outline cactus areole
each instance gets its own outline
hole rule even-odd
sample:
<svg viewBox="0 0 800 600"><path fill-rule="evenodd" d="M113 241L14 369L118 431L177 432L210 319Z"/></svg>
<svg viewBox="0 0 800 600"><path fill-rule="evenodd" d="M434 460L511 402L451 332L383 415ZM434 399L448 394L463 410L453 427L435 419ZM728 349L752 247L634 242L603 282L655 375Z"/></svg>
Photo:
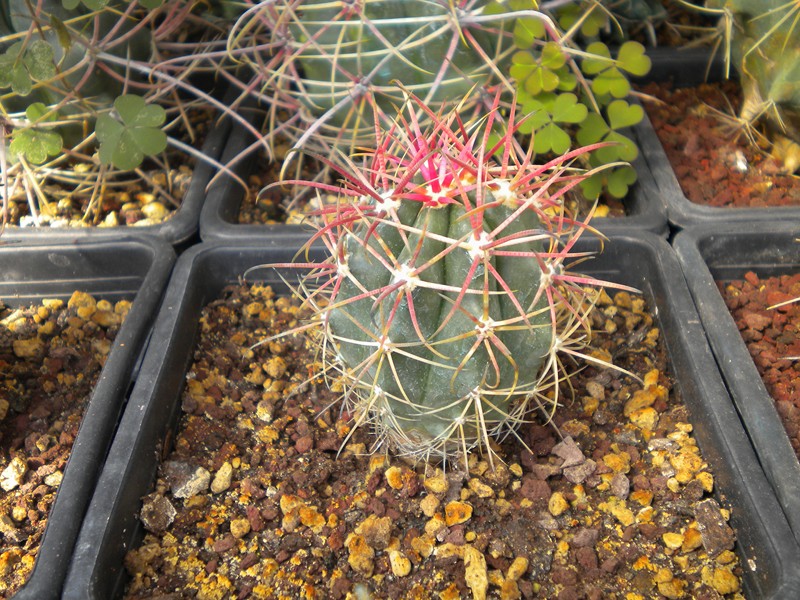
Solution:
<svg viewBox="0 0 800 600"><path fill-rule="evenodd" d="M311 299L325 299L318 303L327 354L343 377L354 413L361 422L369 422L396 452L425 460L463 454L476 445L489 449L489 438L505 435L524 419L532 398L540 405L553 402L559 367L554 354L565 346L564 338L582 327L572 327L564 334L564 321L579 321L583 290L561 266L571 255L563 246L565 236L569 247L585 226L563 215L561 196L581 178L565 174L561 167L582 151L575 151L544 166L531 165L527 154L513 148L513 136L509 131L498 141L491 134L495 112L476 130L467 132L455 112L443 119L429 111L428 117L437 125L423 133L412 109L408 121L400 119L375 152L372 167L349 172L336 168L348 181L343 191L318 183L316 187L345 194L347 200L321 214L325 220L315 238L324 240L332 254L325 263L306 265L316 268L307 281Z"/></svg>

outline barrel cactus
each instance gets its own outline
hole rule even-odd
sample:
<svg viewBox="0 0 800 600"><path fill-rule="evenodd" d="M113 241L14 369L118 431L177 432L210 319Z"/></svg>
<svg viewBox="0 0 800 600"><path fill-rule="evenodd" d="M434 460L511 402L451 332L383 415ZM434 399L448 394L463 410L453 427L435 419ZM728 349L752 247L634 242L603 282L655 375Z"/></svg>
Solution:
<svg viewBox="0 0 800 600"><path fill-rule="evenodd" d="M558 401L558 383L563 377L559 355L563 352L576 354L589 332L586 318L594 291L591 280L567 272L574 242L588 226L564 214L562 197L583 178L569 164L587 149L574 150L538 167L515 142L516 116L513 104L501 128L498 104L478 126L466 128L455 110L442 117L412 95L402 115L383 133L367 167L336 168L346 183L341 189L322 183L304 183L345 199L324 211L313 242L324 241L331 253L324 262L302 265L313 269L300 288L317 311L312 325L320 325L328 368L339 372L358 424L371 423L382 442L401 455L424 460L451 459L479 446L491 455L490 440L513 432L535 405L549 416ZM428 117L431 127L424 129L416 115L421 111Z"/></svg>
<svg viewBox="0 0 800 600"><path fill-rule="evenodd" d="M245 88L269 107L273 135L287 136L296 148L320 152L338 146L346 156L359 146L374 146L374 118L389 121L394 108L403 101L394 84L396 80L433 106L447 100L464 97L469 89L499 86L512 90L506 78L508 58L513 49L511 27L520 13L545 20L550 33L557 35L549 19L537 11L509 11L503 2L484 0L271 0L260 2L242 15L229 37L229 55L252 70L253 76ZM482 99L478 93L470 96L473 102Z"/></svg>
<svg viewBox="0 0 800 600"><path fill-rule="evenodd" d="M800 4L780 0L707 0L706 7L722 13L721 25L727 37L726 42L730 49L729 58L738 72L742 82L744 100L739 116L746 124L760 119L767 124L773 144L773 154L783 161L787 172L792 172L800 168L800 43Z"/></svg>

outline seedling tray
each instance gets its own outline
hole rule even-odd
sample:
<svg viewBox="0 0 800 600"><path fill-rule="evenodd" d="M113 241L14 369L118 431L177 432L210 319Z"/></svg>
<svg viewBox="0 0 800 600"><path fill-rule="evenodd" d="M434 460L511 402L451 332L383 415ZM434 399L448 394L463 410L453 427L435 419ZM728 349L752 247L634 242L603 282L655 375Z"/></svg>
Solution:
<svg viewBox="0 0 800 600"><path fill-rule="evenodd" d="M136 240L124 238L113 241L90 242L82 241L72 245L24 245L10 244L0 246L0 297L8 306L27 306L48 298L68 300L74 291L79 290L112 302L124 299L132 300L132 306L118 333L88 404L55 500L50 512L33 571L24 587L13 596L16 600L43 600L59 598L79 530L135 374L135 366L145 344L175 258L172 248L159 239L143 237Z"/></svg>
<svg viewBox="0 0 800 600"><path fill-rule="evenodd" d="M650 120L646 113L643 121L634 127L642 155L648 165L657 187L665 202L669 224L679 229L706 223L750 223L754 222L800 220L800 207L731 208L708 206L690 201L683 192L678 179ZM676 88L696 86L704 82L720 82L725 76L721 50L715 55L704 49L694 49L686 51L670 49L670 52L652 53L653 65L651 72L643 81L672 81ZM730 77L736 77L732 69Z"/></svg>
<svg viewBox="0 0 800 600"><path fill-rule="evenodd" d="M236 282L252 266L291 260L298 251L297 240L278 249L268 241L258 245L232 245L221 242L199 244L180 258L164 300L144 362L79 538L64 597L73 600L119 598L125 583L123 560L126 552L137 545L144 531L137 519L142 497L148 493L155 478L159 453L168 451L168 435L178 418L182 388L197 334L199 313L204 305L216 297L225 285ZM799 550L784 517L760 467L725 388L699 324L699 319L673 252L664 240L650 233L610 237L601 256L582 264L588 274L641 288L658 318L680 394L689 409L696 437L706 460L714 470L717 492L725 505L735 507L730 521L738 536L737 548L744 568L745 591L749 597L772 598L800 597ZM269 283L279 291L286 289L279 274L267 268L248 274L248 280ZM574 250L599 250L599 242L586 240ZM281 273L290 281L298 275L290 271Z"/></svg>
<svg viewBox="0 0 800 600"><path fill-rule="evenodd" d="M676 236L674 245L709 341L726 384L769 481L774 489L796 538L800 541L800 465L782 425L773 400L766 389L749 352L715 282L743 279L745 273L753 270L760 278L800 272L800 222L777 224L731 224L723 227L706 224L685 230Z"/></svg>

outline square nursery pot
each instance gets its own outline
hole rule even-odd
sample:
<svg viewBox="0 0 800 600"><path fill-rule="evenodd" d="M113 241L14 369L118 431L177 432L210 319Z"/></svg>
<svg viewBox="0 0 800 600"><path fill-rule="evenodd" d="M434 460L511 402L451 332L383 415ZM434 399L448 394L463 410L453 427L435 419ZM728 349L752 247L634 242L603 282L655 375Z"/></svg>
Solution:
<svg viewBox="0 0 800 600"><path fill-rule="evenodd" d="M269 225L245 224L238 223L238 216L244 193L239 183L233 178L223 173L218 176L223 180L211 189L200 217L200 234L203 241L229 241L235 243L241 240L267 240L271 243L280 246L288 239L301 235L308 235L310 227L298 225L273 224ZM627 215L623 217L594 218L592 225L605 235L635 230L652 232L662 235L667 235L666 207L645 160L640 155L633 164L638 174L638 179L624 200ZM239 124L232 126L230 137L220 162L226 164L253 143L253 135ZM234 172L244 180L256 167L257 160L254 156L244 159L234 167Z"/></svg>
<svg viewBox="0 0 800 600"><path fill-rule="evenodd" d="M170 217L160 223L144 226L90 227L7 227L0 234L0 240L6 241L38 243L72 243L96 240L111 240L123 237L157 237L176 247L184 247L193 242L197 234L201 210L206 197L206 190L218 168L215 164L223 150L231 127L230 119L220 119L215 115L211 121L211 126L201 151L211 162L205 160L197 159L190 183L180 204Z"/></svg>
<svg viewBox="0 0 800 600"><path fill-rule="evenodd" d="M26 584L12 597L16 600L42 600L59 598L80 527L133 380L175 258L172 248L160 239L143 237L132 239L122 237L114 241L80 242L70 245L0 245L0 297L8 306L26 306L44 299L68 299L75 290L89 293L96 298L114 302L125 299L132 301L131 309L118 332L88 403L53 505L51 509L34 568Z"/></svg>
<svg viewBox="0 0 800 600"><path fill-rule="evenodd" d="M181 394L199 326L198 317L203 306L218 296L224 285L236 283L248 267L291 260L298 246L275 247L268 243L258 245L234 245L218 242L198 245L180 257L154 329L154 335L82 529L63 597L72 600L109 599L121 596L126 577L122 561L127 551L137 546L144 532L137 517L142 497L151 492L157 469L158 455L168 450L170 435L180 411ZM664 240L650 233L611 237L600 256L582 265L589 274L640 288L646 296L662 330L679 393L690 412L695 434L704 456L714 470L717 493L732 510L731 523L737 534L737 549L743 566L745 591L752 598L779 598L800 597L800 552L761 469L722 382L699 325L699 320L673 251ZM264 268L248 275L248 281L265 282L285 291L280 274ZM576 251L600 249L596 240L575 247ZM296 273L283 272L287 278L296 278Z"/></svg>
<svg viewBox="0 0 800 600"><path fill-rule="evenodd" d="M762 278L800 273L800 221L795 223L712 226L706 224L680 232L673 242L712 349L726 384L769 481L774 488L796 539L800 540L800 464L782 424L773 399L767 391L744 341L714 281L741 280L749 270Z"/></svg>
<svg viewBox="0 0 800 600"><path fill-rule="evenodd" d="M800 207L774 207L732 208L702 205L689 200L684 193L673 168L646 112L643 121L634 127L642 155L648 165L660 193L664 197L669 223L678 229L706 223L723 223L727 222L748 223L760 221L800 220ZM690 87L706 82L719 82L725 79L725 71L721 48L716 54L704 48L676 49L665 48L647 51L652 60L652 71L639 82L672 82L675 88ZM732 66L731 77L736 76Z"/></svg>

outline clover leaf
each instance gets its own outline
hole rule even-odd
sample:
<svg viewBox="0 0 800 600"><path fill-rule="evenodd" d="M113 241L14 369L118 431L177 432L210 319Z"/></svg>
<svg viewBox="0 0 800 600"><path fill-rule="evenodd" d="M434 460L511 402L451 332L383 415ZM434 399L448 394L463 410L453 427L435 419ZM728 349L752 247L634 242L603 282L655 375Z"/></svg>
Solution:
<svg viewBox="0 0 800 600"><path fill-rule="evenodd" d="M523 105L523 111L530 116L520 125L519 132L524 133L533 133L534 152L539 153L546 153L551 151L557 154L563 154L572 146L570 135L558 125L564 123L578 124L586 118L588 111L587 107L579 102L577 96L571 93L558 94L550 94L542 94L536 98L529 99Z"/></svg>
<svg viewBox="0 0 800 600"><path fill-rule="evenodd" d="M35 40L26 46L23 42L18 42L10 46L0 57L0 88L10 88L16 94L20 96L27 96L32 90L34 81L43 81L55 77L56 71L54 60L54 52L51 46L43 40Z"/></svg>
<svg viewBox="0 0 800 600"><path fill-rule="evenodd" d="M560 81L559 71L567 62L559 45L554 42L548 42L542 48L538 58L528 51L519 51L512 56L512 65L510 69L510 75L518 81L522 82L524 90L533 97L543 92L550 92L558 88Z"/></svg>
<svg viewBox="0 0 800 600"><path fill-rule="evenodd" d="M585 196L590 199L596 199L606 189L610 195L616 198L624 198L627 194L630 186L636 182L637 178L636 170L629 166L622 166L613 168L600 170L582 181L580 185Z"/></svg>
<svg viewBox="0 0 800 600"><path fill-rule="evenodd" d="M561 28L566 31L571 29L581 18L583 20L580 25L580 33L587 38L593 38L597 37L601 30L606 24L608 19L605 13L601 10L590 9L586 15L587 10L584 6L568 5L560 9L558 15L558 21Z"/></svg>
<svg viewBox="0 0 800 600"><path fill-rule="evenodd" d="M61 152L63 141L61 137L57 132L39 127L36 124L54 120L55 116L42 102L30 104L26 110L26 118L33 125L15 130L12 134L12 140L9 147L13 155L23 156L33 164L42 164L51 156L56 156Z"/></svg>
<svg viewBox="0 0 800 600"><path fill-rule="evenodd" d="M158 105L149 105L138 95L122 95L115 100L114 106L118 119L109 114L99 115L96 125L96 135L100 142L99 155L102 164L112 164L121 170L131 170L139 166L145 157L161 153L167 146L167 136L160 128L166 118L166 111Z"/></svg>

